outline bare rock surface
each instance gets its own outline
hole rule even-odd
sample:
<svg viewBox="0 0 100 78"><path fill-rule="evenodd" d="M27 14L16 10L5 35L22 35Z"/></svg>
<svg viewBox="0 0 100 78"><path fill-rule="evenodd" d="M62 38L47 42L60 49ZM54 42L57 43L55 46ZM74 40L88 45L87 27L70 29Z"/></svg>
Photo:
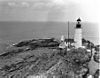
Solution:
<svg viewBox="0 0 100 78"><path fill-rule="evenodd" d="M99 51L95 52L95 53L93 57L95 62L100 63L100 51Z"/></svg>
<svg viewBox="0 0 100 78"><path fill-rule="evenodd" d="M47 78L53 78L51 77L60 78L83 78L83 76L87 73L89 69L88 68L88 62L89 62L91 58L91 54L86 51L86 49L78 48L80 49L72 49L68 51L66 49L62 50L61 50L58 48L59 42L54 39L32 39L34 40L24 41L20 42L16 44L11 47L9 47L7 51L4 53L0 55L0 78L30 78L34 76L35 77L39 76L43 76L42 78L45 76Z"/></svg>

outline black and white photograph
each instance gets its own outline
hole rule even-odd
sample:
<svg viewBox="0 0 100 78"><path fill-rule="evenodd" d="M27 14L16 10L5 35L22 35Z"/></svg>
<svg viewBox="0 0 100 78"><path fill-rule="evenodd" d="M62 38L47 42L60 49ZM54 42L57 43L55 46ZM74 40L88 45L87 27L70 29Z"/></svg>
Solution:
<svg viewBox="0 0 100 78"><path fill-rule="evenodd" d="M100 7L99 0L0 0L0 78L100 78Z"/></svg>

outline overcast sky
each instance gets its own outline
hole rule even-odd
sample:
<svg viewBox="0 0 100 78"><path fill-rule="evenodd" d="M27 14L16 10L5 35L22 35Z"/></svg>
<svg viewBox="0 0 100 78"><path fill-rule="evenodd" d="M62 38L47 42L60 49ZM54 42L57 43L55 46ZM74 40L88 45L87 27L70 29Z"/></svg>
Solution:
<svg viewBox="0 0 100 78"><path fill-rule="evenodd" d="M0 21L69 21L67 20L71 21L75 21L78 17L81 17L83 21L96 22L100 21L99 20L100 15L99 12L100 14L99 7L99 0L0 0Z"/></svg>

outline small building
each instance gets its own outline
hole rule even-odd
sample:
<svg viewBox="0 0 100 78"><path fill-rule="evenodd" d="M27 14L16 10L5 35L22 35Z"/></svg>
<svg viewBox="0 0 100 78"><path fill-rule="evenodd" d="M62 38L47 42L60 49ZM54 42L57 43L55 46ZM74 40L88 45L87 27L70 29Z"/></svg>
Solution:
<svg viewBox="0 0 100 78"><path fill-rule="evenodd" d="M65 38L62 34L61 39L61 41L59 47L59 48L63 49L67 47L68 46L65 41Z"/></svg>

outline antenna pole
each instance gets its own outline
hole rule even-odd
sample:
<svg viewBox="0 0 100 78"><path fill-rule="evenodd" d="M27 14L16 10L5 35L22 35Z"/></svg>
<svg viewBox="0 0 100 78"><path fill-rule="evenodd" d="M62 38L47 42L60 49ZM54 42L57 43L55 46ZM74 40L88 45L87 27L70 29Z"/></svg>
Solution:
<svg viewBox="0 0 100 78"><path fill-rule="evenodd" d="M69 20L68 22L68 49L69 47Z"/></svg>

